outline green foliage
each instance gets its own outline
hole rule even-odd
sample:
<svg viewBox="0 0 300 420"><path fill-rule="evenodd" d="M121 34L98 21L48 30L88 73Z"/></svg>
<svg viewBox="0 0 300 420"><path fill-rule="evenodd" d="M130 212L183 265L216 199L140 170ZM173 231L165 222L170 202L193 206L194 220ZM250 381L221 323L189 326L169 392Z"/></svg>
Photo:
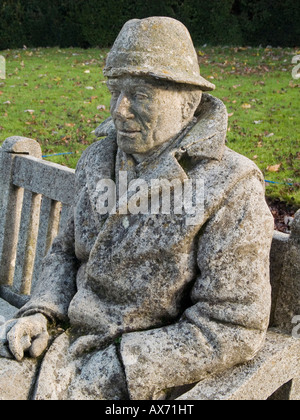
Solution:
<svg viewBox="0 0 300 420"><path fill-rule="evenodd" d="M300 39L300 6L299 1L291 0L210 0L203 0L97 0L0 0L0 50L11 48L19 48L25 45L29 47L48 46L74 47L111 46L116 36L125 22L133 18L143 18L149 16L167 16L175 18L183 22L189 29L196 44L229 45L247 45L298 46Z"/></svg>

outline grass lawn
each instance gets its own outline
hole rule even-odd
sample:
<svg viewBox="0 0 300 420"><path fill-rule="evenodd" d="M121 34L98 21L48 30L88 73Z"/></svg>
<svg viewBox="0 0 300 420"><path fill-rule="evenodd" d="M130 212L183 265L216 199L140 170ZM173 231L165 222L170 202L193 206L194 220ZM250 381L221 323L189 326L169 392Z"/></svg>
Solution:
<svg viewBox="0 0 300 420"><path fill-rule="evenodd" d="M263 172L266 180L278 183L276 184L267 183L267 196L280 199L296 207L300 208L300 80L292 79L292 58L300 53L298 49L265 48L201 47L198 51L201 70L201 74L217 86L214 95L222 99L227 107L229 115L228 146L254 160ZM109 114L109 95L102 72L107 50L93 49L86 50L78 49L40 49L8 50L0 52L6 58L6 80L0 80L0 144L10 135L19 135L36 139L40 143L44 155L69 152L73 154L46 158L52 161L74 168L83 150L95 140L93 131Z"/></svg>

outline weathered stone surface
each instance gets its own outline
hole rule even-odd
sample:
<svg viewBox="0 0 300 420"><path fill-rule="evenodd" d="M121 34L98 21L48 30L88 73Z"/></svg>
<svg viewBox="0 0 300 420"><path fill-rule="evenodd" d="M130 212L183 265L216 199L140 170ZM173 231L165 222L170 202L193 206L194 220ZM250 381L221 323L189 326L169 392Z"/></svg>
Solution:
<svg viewBox="0 0 300 420"><path fill-rule="evenodd" d="M120 400L128 398L125 378L117 353L116 347L112 344L103 350L93 351L86 353L75 340L72 346L72 338L65 334L61 334L55 341L48 352L42 364L39 381L33 396L34 400Z"/></svg>
<svg viewBox="0 0 300 420"><path fill-rule="evenodd" d="M37 313L29 318L25 317L20 319L13 325L8 327L7 333L7 337L9 349L14 358L20 362L24 357L25 352L28 352L32 358L37 358L44 352L47 347L49 339L49 335L47 329L47 319L41 314Z"/></svg>
<svg viewBox="0 0 300 420"><path fill-rule="evenodd" d="M291 234L288 245L288 250L285 256L279 291L279 297L277 300L274 318L274 324L288 333L292 333L296 323L298 323L300 316L300 210L295 214L295 218L291 228ZM298 320L294 318L298 316Z"/></svg>
<svg viewBox="0 0 300 420"><path fill-rule="evenodd" d="M272 305L270 321L270 325L273 326L274 320L274 314L276 307L277 296L278 296L280 289L280 283L284 266L284 262L286 253L288 252L290 235L276 231L274 231L274 234L271 248L270 257L270 263L271 261L270 270L270 275L272 291Z"/></svg>
<svg viewBox="0 0 300 420"><path fill-rule="evenodd" d="M29 155L33 156L37 158L41 158L42 157L42 153L40 145L35 141L31 139L23 137L17 136L13 136L8 138L3 142L1 150L3 152L7 152L13 154L20 154Z"/></svg>
<svg viewBox="0 0 300 420"><path fill-rule="evenodd" d="M17 157L15 163L18 169L14 172L13 181L14 185L27 189L35 193L43 194L49 198L67 204L72 204L73 200L74 170L69 168L65 168L62 170L61 166L51 162L42 161L33 157L28 157L25 159L21 159Z"/></svg>
<svg viewBox="0 0 300 420"><path fill-rule="evenodd" d="M31 389L35 379L38 365L38 361L34 359L25 358L21 364L14 360L10 360L6 359L0 357L0 400L28 400L30 397Z"/></svg>
<svg viewBox="0 0 300 420"><path fill-rule="evenodd" d="M4 300L0 298L0 326L1 328L1 324L5 322L4 321L14 318L18 310L18 309L14 307L8 303Z"/></svg>
<svg viewBox="0 0 300 420"><path fill-rule="evenodd" d="M273 219L265 202L263 176L254 163L225 147L228 115L225 106L220 100L201 92L213 87L201 77L193 57L172 63L174 56L170 50L169 75L163 71L169 48L163 48L159 61L164 75L156 73L158 63L144 57L147 72L139 71L139 62L130 67L131 52L150 40L157 46L157 29L161 44L175 42L170 35L177 27L181 47L186 40L186 50L191 41L181 24L165 18L152 18L141 22L135 21L125 26L108 60L108 86L112 94L111 109L112 117L97 130L98 135L106 134L106 138L94 144L83 153L76 171L74 202L64 229L56 239L43 263L42 272L30 300L18 313L18 320L7 335L9 348L20 361L23 351L30 350L40 338L45 343L45 320L70 323L70 329L51 344L44 358L34 394L35 399L109 399L114 398L151 399L171 392L178 387L195 383L207 377L208 373L216 374L253 359L263 346L269 320L271 301L269 277L269 253L273 232ZM176 179L181 186L188 180L205 187L191 195L195 202L199 192L202 201L190 207L181 202L180 212L175 210L178 192L170 198L168 210L157 197L157 189L149 189L153 180L169 185ZM13 181L20 187L37 182L33 157L20 162L20 173ZM99 210L107 191L99 186L103 180L115 188L115 201L106 213ZM141 204L148 204L156 193L157 209L141 210ZM37 162L37 172L45 184L47 171ZM135 39L127 39L134 31Z"/></svg>
<svg viewBox="0 0 300 420"><path fill-rule="evenodd" d="M115 42L108 56L106 66L104 73L107 77L118 77L128 74L142 76L148 76L185 84L189 84L198 86L204 91L214 90L215 86L200 76L197 55L190 36L185 26L180 22L167 17L154 17L141 20L135 19L126 23Z"/></svg>
<svg viewBox="0 0 300 420"><path fill-rule="evenodd" d="M300 346L300 340L270 331L267 335L266 343L263 350L258 354L254 360L242 365L233 368L224 373L212 376L204 380L197 385L190 391L177 399L182 400L265 400L281 386L288 382L293 378L300 376L300 362L299 358ZM299 381L295 381L293 398L296 398L297 392L296 387Z"/></svg>
<svg viewBox="0 0 300 420"><path fill-rule="evenodd" d="M21 137L11 137L5 140L0 150L0 217L1 221L0 226L0 284L3 284L12 286L13 282L17 249L19 229L20 225L23 197L23 190L14 186L12 180L16 164L15 158L20 155L25 156L30 155L36 158L42 158L41 146L34 140Z"/></svg>

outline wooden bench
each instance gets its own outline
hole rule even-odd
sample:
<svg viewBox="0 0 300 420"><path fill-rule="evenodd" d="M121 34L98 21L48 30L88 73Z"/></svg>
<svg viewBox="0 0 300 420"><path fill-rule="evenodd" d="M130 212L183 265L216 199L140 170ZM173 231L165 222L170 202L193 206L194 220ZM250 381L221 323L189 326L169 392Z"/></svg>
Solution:
<svg viewBox="0 0 300 420"><path fill-rule="evenodd" d="M55 237L65 222L68 211L72 203L75 177L75 171L65 167L42 160L40 145L33 140L20 137L11 137L4 142L0 151L0 323L14 316L18 308L24 305L38 281L41 261L48 251ZM300 249L300 212L297 212L290 236L275 231L270 258L272 292L272 310L269 330L264 348L252 361L233 368L221 374L210 376L178 399L214 400L223 399L229 400L248 399L286 399L293 400L300 399Z"/></svg>

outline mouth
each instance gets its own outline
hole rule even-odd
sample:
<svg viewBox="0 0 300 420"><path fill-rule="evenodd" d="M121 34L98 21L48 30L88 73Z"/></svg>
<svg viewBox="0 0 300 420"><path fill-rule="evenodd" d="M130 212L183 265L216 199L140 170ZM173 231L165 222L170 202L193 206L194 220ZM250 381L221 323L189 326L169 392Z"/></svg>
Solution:
<svg viewBox="0 0 300 420"><path fill-rule="evenodd" d="M130 137L134 137L142 131L136 130L118 130L118 134L122 136Z"/></svg>

